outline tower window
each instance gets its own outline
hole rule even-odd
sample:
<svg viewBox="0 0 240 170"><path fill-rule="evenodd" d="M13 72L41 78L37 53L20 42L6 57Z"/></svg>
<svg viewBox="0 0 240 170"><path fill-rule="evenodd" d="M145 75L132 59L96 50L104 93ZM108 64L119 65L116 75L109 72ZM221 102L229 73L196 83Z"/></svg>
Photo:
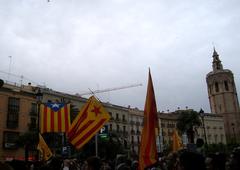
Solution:
<svg viewBox="0 0 240 170"><path fill-rule="evenodd" d="M218 92L219 92L219 87L217 81L215 84L215 91Z"/></svg>
<svg viewBox="0 0 240 170"><path fill-rule="evenodd" d="M228 82L226 81L224 81L225 89L226 91L230 91L229 90Z"/></svg>

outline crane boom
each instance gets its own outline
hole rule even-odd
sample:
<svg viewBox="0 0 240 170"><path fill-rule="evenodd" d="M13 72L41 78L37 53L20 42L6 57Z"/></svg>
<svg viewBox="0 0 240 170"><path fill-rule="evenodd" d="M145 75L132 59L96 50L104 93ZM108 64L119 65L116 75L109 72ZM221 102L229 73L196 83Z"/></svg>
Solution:
<svg viewBox="0 0 240 170"><path fill-rule="evenodd" d="M123 89L135 87L140 86L142 86L141 82L140 84L134 84L126 86L117 87L113 88L109 88L105 89L92 91L79 94L76 94L80 96L93 94L98 93L102 93L112 91Z"/></svg>

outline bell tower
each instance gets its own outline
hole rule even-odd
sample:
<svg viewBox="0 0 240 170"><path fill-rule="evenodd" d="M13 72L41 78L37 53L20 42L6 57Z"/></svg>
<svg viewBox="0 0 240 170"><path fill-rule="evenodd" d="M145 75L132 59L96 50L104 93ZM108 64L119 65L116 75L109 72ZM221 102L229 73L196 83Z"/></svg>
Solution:
<svg viewBox="0 0 240 170"><path fill-rule="evenodd" d="M229 70L228 69L224 69L218 54L214 47L214 51L212 57L213 57L212 68L213 70L207 74L206 78L208 89L208 95L210 104L211 112L214 114L218 114L223 116L224 121L225 131L228 143L233 142L240 142L240 114L239 105L236 88L235 86L234 77L233 73Z"/></svg>

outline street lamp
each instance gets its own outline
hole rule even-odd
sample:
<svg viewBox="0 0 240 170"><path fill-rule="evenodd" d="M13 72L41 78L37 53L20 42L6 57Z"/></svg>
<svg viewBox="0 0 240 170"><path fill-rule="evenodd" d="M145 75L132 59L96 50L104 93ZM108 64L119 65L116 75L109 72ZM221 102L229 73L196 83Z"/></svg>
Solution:
<svg viewBox="0 0 240 170"><path fill-rule="evenodd" d="M38 125L37 128L37 138L39 142L40 125L40 105L43 97L43 93L42 95L41 91L39 87L38 90L36 94L37 108L38 109L37 112ZM39 158L39 154L37 154L37 160ZM38 151L37 153L39 153Z"/></svg>
<svg viewBox="0 0 240 170"><path fill-rule="evenodd" d="M236 142L235 127L234 129L235 125L233 122L231 125L232 126L233 134L233 140L235 144Z"/></svg>
<svg viewBox="0 0 240 170"><path fill-rule="evenodd" d="M202 124L204 132L204 136L206 145L207 145L207 139L205 127L204 117L205 115L204 110L203 112L202 107L199 112L199 114L202 120Z"/></svg>

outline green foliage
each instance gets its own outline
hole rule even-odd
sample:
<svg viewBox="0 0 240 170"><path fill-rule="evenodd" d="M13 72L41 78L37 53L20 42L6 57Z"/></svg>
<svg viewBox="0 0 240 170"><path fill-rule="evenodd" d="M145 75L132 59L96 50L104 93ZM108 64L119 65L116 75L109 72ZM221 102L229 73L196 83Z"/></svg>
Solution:
<svg viewBox="0 0 240 170"><path fill-rule="evenodd" d="M180 111L179 114L177 121L177 129L182 133L183 133L192 128L195 126L199 126L201 125L201 121L200 121L198 112L191 110L183 110L185 111Z"/></svg>
<svg viewBox="0 0 240 170"><path fill-rule="evenodd" d="M193 110L185 110L183 111L179 111L179 115L177 121L177 129L183 134L185 132L187 132L187 135L190 143L193 143L194 136L194 132L193 128L201 125L201 123L198 112L197 112Z"/></svg>
<svg viewBox="0 0 240 170"><path fill-rule="evenodd" d="M109 140L101 139L99 136L98 141L98 156L102 158L109 159L115 158L117 154L125 154L125 151L123 145L115 134L111 134L111 135L109 138ZM90 156L95 155L95 137L93 137L87 144L83 146L83 148L79 151L73 150L73 154L78 156L81 160L81 158L84 159Z"/></svg>

